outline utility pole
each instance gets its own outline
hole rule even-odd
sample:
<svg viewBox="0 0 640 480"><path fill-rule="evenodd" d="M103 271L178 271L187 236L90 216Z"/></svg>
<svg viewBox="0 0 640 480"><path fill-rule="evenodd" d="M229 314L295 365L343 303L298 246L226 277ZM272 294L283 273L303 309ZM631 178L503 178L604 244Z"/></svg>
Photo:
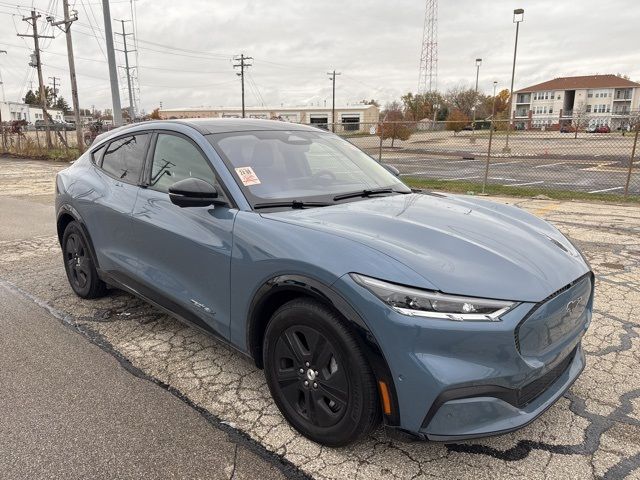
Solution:
<svg viewBox="0 0 640 480"><path fill-rule="evenodd" d="M129 107L129 111L130 121L134 122L135 116L135 111L134 107L133 98L131 78L130 71L131 67L129 65L128 53L136 50L127 50L127 44L126 39L128 35L133 35L133 33L125 33L125 22L130 22L130 20L123 20L113 19L122 23L122 33L116 33L116 35L121 35L123 38L124 50L117 50L124 52L125 58L125 67L127 79L128 93L130 106Z"/></svg>
<svg viewBox="0 0 640 480"><path fill-rule="evenodd" d="M77 12L74 10L70 16L68 0L63 0L63 6L64 20L55 22L51 16L46 19L53 25L65 32L66 38L71 87L72 97L72 102L74 113L76 128L76 137L77 147L82 154L84 148L84 143L82 131L82 127L80 117L80 113L75 65L71 32L71 24L78 19Z"/></svg>
<svg viewBox="0 0 640 480"><path fill-rule="evenodd" d="M53 85L53 90L54 104L54 108L57 101L57 86L59 86L59 81L60 79L61 78L53 76L55 77L47 77L52 81Z"/></svg>
<svg viewBox="0 0 640 480"><path fill-rule="evenodd" d="M4 128L2 120L2 107L0 104L0 145L3 151L6 149L6 145L5 134ZM2 87L2 100L4 104L5 99L4 86L2 81L1 72L0 74L0 87ZM7 50L0 50L0 54L7 54Z"/></svg>
<svg viewBox="0 0 640 480"><path fill-rule="evenodd" d="M113 33L111 23L109 0L102 0L103 8L103 14L105 26L105 36L110 79L113 109L112 113L113 117L114 126L119 126L123 124L122 117L120 97L119 91L117 71L113 40Z"/></svg>
<svg viewBox="0 0 640 480"><path fill-rule="evenodd" d="M336 124L335 117L335 83L336 75L341 75L341 73L334 70L331 72L327 72L327 75L329 75L332 82L332 132L335 132L335 122Z"/></svg>
<svg viewBox="0 0 640 480"><path fill-rule="evenodd" d="M32 9L30 17L23 17L22 20L30 24L33 32L31 35L27 34L18 34L19 37L30 37L34 39L34 45L35 49L34 54L35 65L31 61L31 65L37 68L40 94L40 100L43 113L43 117L45 125L47 147L52 149L52 144L49 120L49 116L47 110L47 101L43 77L42 73L40 52L39 43L39 38L55 38L52 36L38 35L37 28L37 19L42 16Z"/></svg>
<svg viewBox="0 0 640 480"><path fill-rule="evenodd" d="M252 60L254 57L248 57L243 54L239 56L235 56L233 60L241 62L232 66L235 68L240 68L240 73L236 73L241 79L241 86L242 108L242 118L245 118L245 99L244 76L244 70L253 65L247 62L247 60Z"/></svg>
<svg viewBox="0 0 640 480"><path fill-rule="evenodd" d="M4 88L4 84L2 79L1 70L0 72L0 86L2 93L2 101L4 102L6 101ZM5 53L3 54L7 54L7 51L5 50L0 50L0 54ZM0 114L0 124L1 122L1 112Z"/></svg>

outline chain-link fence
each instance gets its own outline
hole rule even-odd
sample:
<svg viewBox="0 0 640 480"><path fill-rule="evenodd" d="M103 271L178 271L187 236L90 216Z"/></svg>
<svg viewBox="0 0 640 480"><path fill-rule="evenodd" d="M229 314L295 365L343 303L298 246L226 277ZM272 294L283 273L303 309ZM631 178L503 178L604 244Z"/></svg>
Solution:
<svg viewBox="0 0 640 480"><path fill-rule="evenodd" d="M410 184L434 189L498 193L524 192L533 194L553 192L564 197L599 197L617 194L640 200L640 155L638 141L640 122L631 130L624 128L611 131L606 127L588 128L584 131L577 131L570 124L553 128L546 126L524 130L509 128L508 121L478 122L473 126L467 122L434 122L427 120L418 122L400 122L320 124L314 125L339 134L381 162L395 166ZM0 140L0 153L18 154L23 156L72 159L77 155L75 131L62 130L52 131L50 146L44 131L15 128L5 123ZM89 145L97 133L87 128L83 135Z"/></svg>
<svg viewBox="0 0 640 480"><path fill-rule="evenodd" d="M578 132L570 125L550 127L546 126L524 130L509 128L508 122L476 122L475 128L464 122L385 122L373 124L362 123L326 125L327 129L341 135L379 161L392 165L399 169L401 176L411 183L425 187L479 192L486 191L508 193L514 189L531 193L557 192L563 196L598 197L604 194L640 195L640 182L638 142L638 127L610 131L607 127L594 127Z"/></svg>
<svg viewBox="0 0 640 480"><path fill-rule="evenodd" d="M78 156L76 129L56 126L47 133L44 129L25 125L21 122L7 122L0 126L0 154L5 154L36 158L45 158L71 160Z"/></svg>

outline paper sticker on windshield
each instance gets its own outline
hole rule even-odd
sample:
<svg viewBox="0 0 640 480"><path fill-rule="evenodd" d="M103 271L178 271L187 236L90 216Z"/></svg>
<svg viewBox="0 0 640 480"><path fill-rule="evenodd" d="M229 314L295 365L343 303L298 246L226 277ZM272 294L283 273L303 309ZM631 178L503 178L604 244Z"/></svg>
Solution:
<svg viewBox="0 0 640 480"><path fill-rule="evenodd" d="M235 169L236 172L244 186L256 185L261 183L259 179L251 167L240 167Z"/></svg>

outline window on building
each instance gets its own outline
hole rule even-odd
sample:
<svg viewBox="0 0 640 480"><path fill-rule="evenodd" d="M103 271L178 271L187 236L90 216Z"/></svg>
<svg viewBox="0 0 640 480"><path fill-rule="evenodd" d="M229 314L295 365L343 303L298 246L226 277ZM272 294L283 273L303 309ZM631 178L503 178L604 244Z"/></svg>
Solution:
<svg viewBox="0 0 640 480"><path fill-rule="evenodd" d="M587 105L586 107L586 111L587 113L591 113L592 106L591 105Z"/></svg>
<svg viewBox="0 0 640 480"><path fill-rule="evenodd" d="M358 131L360 128L360 119L358 115L343 115L341 119L342 121L344 131Z"/></svg>
<svg viewBox="0 0 640 480"><path fill-rule="evenodd" d="M551 105L549 108L549 114L552 114L553 112L553 108Z"/></svg>

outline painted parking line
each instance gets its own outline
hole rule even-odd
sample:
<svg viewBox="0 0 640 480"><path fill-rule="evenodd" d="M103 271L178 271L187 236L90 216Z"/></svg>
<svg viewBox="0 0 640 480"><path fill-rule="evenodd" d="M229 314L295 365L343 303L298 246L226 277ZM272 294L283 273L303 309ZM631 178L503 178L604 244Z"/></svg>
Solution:
<svg viewBox="0 0 640 480"><path fill-rule="evenodd" d="M516 161L504 162L492 163L492 166L494 166L503 165L501 166L507 165L519 163L522 163L521 159Z"/></svg>
<svg viewBox="0 0 640 480"><path fill-rule="evenodd" d="M534 166L533 168L541 168L554 166L566 164L568 162L556 162L558 163L554 163L541 165Z"/></svg>
<svg viewBox="0 0 640 480"><path fill-rule="evenodd" d="M476 179L481 177L479 176L471 176L469 177L465 177L447 178L443 178L440 180L447 181L454 181L472 179Z"/></svg>
<svg viewBox="0 0 640 480"><path fill-rule="evenodd" d="M535 181L533 182L520 183L512 184L506 184L503 186L524 186L535 185L544 183L544 181Z"/></svg>
<svg viewBox="0 0 640 480"><path fill-rule="evenodd" d="M624 188L621 186L619 187L615 187L604 189L591 191L587 192L591 194L596 193L606 192L610 191L617 190Z"/></svg>

